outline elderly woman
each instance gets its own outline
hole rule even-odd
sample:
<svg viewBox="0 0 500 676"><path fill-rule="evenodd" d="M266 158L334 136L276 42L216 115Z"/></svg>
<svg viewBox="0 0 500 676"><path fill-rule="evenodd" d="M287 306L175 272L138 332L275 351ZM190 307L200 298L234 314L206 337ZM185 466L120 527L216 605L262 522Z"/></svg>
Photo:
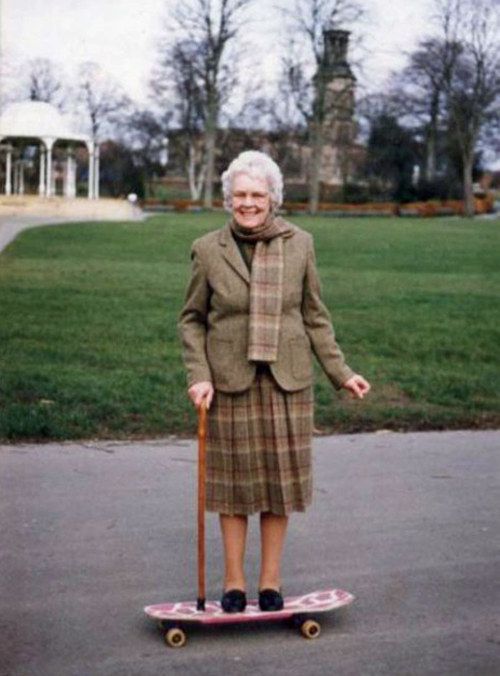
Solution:
<svg viewBox="0 0 500 676"><path fill-rule="evenodd" d="M188 394L196 408L205 403L208 409L206 509L220 514L225 568L222 607L227 612L243 611L246 605L244 562L248 515L260 512L261 542L261 563L259 585L259 603L261 610L279 610L284 606L281 591L281 557L290 512L306 510L312 495L311 446L313 426L312 350L334 387L348 389L354 397L361 398L371 389L368 382L348 367L336 341L328 312L321 300L312 236L275 215L282 202L283 180L279 168L269 156L252 150L241 153L221 176L225 204L233 218L222 228L197 239L192 246L192 273L180 322L188 381Z"/></svg>

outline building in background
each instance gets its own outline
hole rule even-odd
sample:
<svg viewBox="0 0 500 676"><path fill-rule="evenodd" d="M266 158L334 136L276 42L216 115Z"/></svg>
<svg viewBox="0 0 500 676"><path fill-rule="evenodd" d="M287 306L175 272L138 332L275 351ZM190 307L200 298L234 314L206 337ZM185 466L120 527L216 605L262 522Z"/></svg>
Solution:
<svg viewBox="0 0 500 676"><path fill-rule="evenodd" d="M320 169L321 195L323 199L331 199L342 193L346 185L361 182L360 171L365 155L365 147L356 141L357 129L355 118L355 97L356 79L352 72L347 56L350 32L331 28L324 33L324 60L321 74L327 79L326 92L323 151ZM286 185L286 195L288 199L306 200L308 191L309 173L312 152L309 142L309 129L298 129L287 132L270 132L263 129L244 129L232 127L218 130L216 148L216 173L219 177L231 160L241 151L250 149L261 150L270 154L279 164L284 174ZM170 131L168 138L169 157L164 176L154 182L153 193L162 187L170 194L187 196L189 191L186 169L187 148L190 141L193 146L193 133L189 137L186 131L180 129ZM203 151L203 136L201 132L194 140L195 153L201 158Z"/></svg>

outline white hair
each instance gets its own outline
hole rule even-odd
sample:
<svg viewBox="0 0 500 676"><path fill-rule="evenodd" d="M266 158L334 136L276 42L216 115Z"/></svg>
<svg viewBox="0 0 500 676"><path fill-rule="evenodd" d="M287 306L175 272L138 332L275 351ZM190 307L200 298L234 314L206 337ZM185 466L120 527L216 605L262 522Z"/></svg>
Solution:
<svg viewBox="0 0 500 676"><path fill-rule="evenodd" d="M240 153L229 165L227 169L223 173L221 177L224 206L228 211L232 211L232 186L235 175L242 174L265 180L267 183L271 201L271 207L274 211L282 204L283 198L283 177L280 168L269 155L259 151L249 150Z"/></svg>

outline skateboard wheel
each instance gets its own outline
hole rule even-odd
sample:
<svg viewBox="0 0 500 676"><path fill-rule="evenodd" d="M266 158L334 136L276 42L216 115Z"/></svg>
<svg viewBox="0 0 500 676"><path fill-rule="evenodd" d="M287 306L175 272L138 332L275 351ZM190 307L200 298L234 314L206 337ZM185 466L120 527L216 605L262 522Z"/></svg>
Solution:
<svg viewBox="0 0 500 676"><path fill-rule="evenodd" d="M166 632L165 637L166 642L170 647L177 648L183 647L185 645L187 638L185 633L182 629L178 628L171 628Z"/></svg>
<svg viewBox="0 0 500 676"><path fill-rule="evenodd" d="M306 638L309 639L317 638L320 634L321 630L321 626L318 622L314 620L308 619L302 623L301 627L300 627L302 635Z"/></svg>

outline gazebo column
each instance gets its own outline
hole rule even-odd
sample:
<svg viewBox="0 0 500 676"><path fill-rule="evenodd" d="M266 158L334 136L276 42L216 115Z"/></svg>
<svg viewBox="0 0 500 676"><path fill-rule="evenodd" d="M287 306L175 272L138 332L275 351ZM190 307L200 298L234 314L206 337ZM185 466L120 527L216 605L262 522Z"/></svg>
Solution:
<svg viewBox="0 0 500 676"><path fill-rule="evenodd" d="M19 162L19 180L18 193L22 195L24 195L25 187L24 175L24 171L25 165L23 160L21 159Z"/></svg>
<svg viewBox="0 0 500 676"><path fill-rule="evenodd" d="M55 141L51 138L45 138L44 141L47 148L46 175L46 196L49 197L54 194L54 190L52 158L52 148Z"/></svg>
<svg viewBox="0 0 500 676"><path fill-rule="evenodd" d="M5 191L5 195L12 195L12 147L8 145L6 155L6 168Z"/></svg>
<svg viewBox="0 0 500 676"><path fill-rule="evenodd" d="M13 176L12 185L12 193L14 194L18 194L18 187L19 183L18 178L18 164L15 160L13 163L12 172Z"/></svg>
<svg viewBox="0 0 500 676"><path fill-rule="evenodd" d="M65 197L72 198L76 197L76 180L75 169L76 165L72 149L68 148L67 152L66 161L64 181L64 193Z"/></svg>
<svg viewBox="0 0 500 676"><path fill-rule="evenodd" d="M88 199L94 199L95 182L94 177L95 170L94 151L95 147L93 141L90 141L87 145L89 154L88 177Z"/></svg>
<svg viewBox="0 0 500 676"><path fill-rule="evenodd" d="M100 163L100 149L98 144L96 144L94 158L95 165L94 172L94 198L97 199L99 198L99 185Z"/></svg>
<svg viewBox="0 0 500 676"><path fill-rule="evenodd" d="M50 195L54 197L57 193L56 178L56 174L54 162L52 164L51 187Z"/></svg>
<svg viewBox="0 0 500 676"><path fill-rule="evenodd" d="M41 144L39 148L40 148L39 166L39 186L38 191L40 196L44 196L46 191L46 178L45 174L46 164L46 150L44 144Z"/></svg>
<svg viewBox="0 0 500 676"><path fill-rule="evenodd" d="M23 173L22 160L18 158L13 164L13 193L17 195L23 194Z"/></svg>
<svg viewBox="0 0 500 676"><path fill-rule="evenodd" d="M63 196L68 197L69 184L70 180L70 165L71 161L70 156L70 149L68 148L66 152L66 158L64 166L63 181Z"/></svg>

